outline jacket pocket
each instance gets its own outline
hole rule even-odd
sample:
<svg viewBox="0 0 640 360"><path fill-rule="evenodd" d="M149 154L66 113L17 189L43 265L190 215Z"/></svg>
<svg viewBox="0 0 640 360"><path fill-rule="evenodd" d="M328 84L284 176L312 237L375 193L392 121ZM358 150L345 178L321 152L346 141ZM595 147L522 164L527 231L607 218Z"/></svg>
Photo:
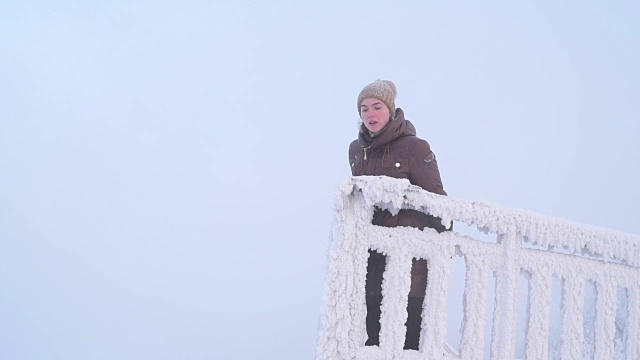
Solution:
<svg viewBox="0 0 640 360"><path fill-rule="evenodd" d="M410 178L410 171L409 167L408 158L403 156L391 156L387 159L384 159L381 163L384 175L396 178Z"/></svg>

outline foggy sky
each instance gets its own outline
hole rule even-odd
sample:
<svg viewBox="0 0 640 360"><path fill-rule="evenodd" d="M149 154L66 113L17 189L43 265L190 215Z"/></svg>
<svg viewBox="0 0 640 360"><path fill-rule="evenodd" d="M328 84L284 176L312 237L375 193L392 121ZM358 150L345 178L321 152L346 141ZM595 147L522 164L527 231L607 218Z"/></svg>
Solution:
<svg viewBox="0 0 640 360"><path fill-rule="evenodd" d="M335 188L349 175L347 148L358 132L357 95L363 86L377 79L391 79L398 87L397 104L436 153L445 188L451 197L490 202L640 235L636 206L640 201L640 92L639 5L634 2L536 1L483 4L423 2L363 2L231 1L131 2L115 0L103 3L12 1L0 5L0 245L0 359L306 359L313 358L322 298Z"/></svg>

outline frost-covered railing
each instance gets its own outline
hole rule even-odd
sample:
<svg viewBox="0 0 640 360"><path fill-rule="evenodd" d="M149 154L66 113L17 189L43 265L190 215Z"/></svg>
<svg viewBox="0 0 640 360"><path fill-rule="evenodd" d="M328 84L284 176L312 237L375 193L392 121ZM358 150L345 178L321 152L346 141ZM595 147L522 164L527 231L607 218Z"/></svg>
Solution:
<svg viewBox="0 0 640 360"><path fill-rule="evenodd" d="M488 277L495 275L495 297L490 352L493 360L514 359L517 291L520 274L525 273L529 276L528 322L526 327L525 354L527 359L549 359L551 280L554 276L563 280L561 319L553 319L562 323L560 353L561 359L582 359L585 335L583 329L585 281L594 281L597 290L594 359L613 359L618 287L626 290L627 307L624 342L625 359L640 359L640 236L572 223L525 211L507 208L484 202L458 200L429 193L403 180L380 177L353 177L346 180L339 188L323 316L316 360L365 359L440 359L447 358L484 359L486 313L488 304ZM451 221L462 222L497 235L496 243L481 241L454 231L439 234L432 229L388 228L370 225L375 206L397 213L400 209L416 209L442 218L445 225ZM387 258L384 276L380 340L380 346L364 346L367 337L366 324L365 284L368 252L372 248L385 253ZM403 350L412 257L428 260L428 284L423 309L423 321L419 351ZM464 313L459 351L452 351L445 341L447 302L450 279L450 259L456 255L463 255L467 266L463 305Z"/></svg>

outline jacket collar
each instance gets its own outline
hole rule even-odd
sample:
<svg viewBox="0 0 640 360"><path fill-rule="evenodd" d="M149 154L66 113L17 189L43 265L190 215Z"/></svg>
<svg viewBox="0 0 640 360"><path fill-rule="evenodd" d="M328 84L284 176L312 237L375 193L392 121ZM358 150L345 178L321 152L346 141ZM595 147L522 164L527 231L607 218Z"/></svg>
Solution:
<svg viewBox="0 0 640 360"><path fill-rule="evenodd" d="M364 148L375 148L384 146L403 136L416 136L416 130L412 123L404 118L404 113L402 109L398 108L397 109L394 117L382 131L373 137L363 123L361 125L358 138L360 145Z"/></svg>

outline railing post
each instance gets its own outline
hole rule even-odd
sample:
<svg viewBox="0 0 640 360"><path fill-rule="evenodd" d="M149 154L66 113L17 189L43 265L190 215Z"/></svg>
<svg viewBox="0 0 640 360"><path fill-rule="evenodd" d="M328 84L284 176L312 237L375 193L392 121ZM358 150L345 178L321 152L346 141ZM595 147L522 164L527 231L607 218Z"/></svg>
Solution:
<svg viewBox="0 0 640 360"><path fill-rule="evenodd" d="M332 247L330 255L329 274L325 298L325 309L322 321L322 330L317 353L317 360L353 359L360 344L364 344L367 331L364 327L366 315L365 294L367 251L366 245L360 240L356 225L362 218L367 216L367 210L362 205L361 197L353 194L345 195L338 199L336 224L332 236Z"/></svg>
<svg viewBox="0 0 640 360"><path fill-rule="evenodd" d="M519 256L521 247L520 242L514 235L516 231L511 231L507 234L499 235L499 240L502 245L504 262L502 267L502 271L498 271L496 278L496 302L494 312L494 322L491 347L491 359L496 360L513 359L515 351L515 331L517 296L517 290L520 271L518 264Z"/></svg>

